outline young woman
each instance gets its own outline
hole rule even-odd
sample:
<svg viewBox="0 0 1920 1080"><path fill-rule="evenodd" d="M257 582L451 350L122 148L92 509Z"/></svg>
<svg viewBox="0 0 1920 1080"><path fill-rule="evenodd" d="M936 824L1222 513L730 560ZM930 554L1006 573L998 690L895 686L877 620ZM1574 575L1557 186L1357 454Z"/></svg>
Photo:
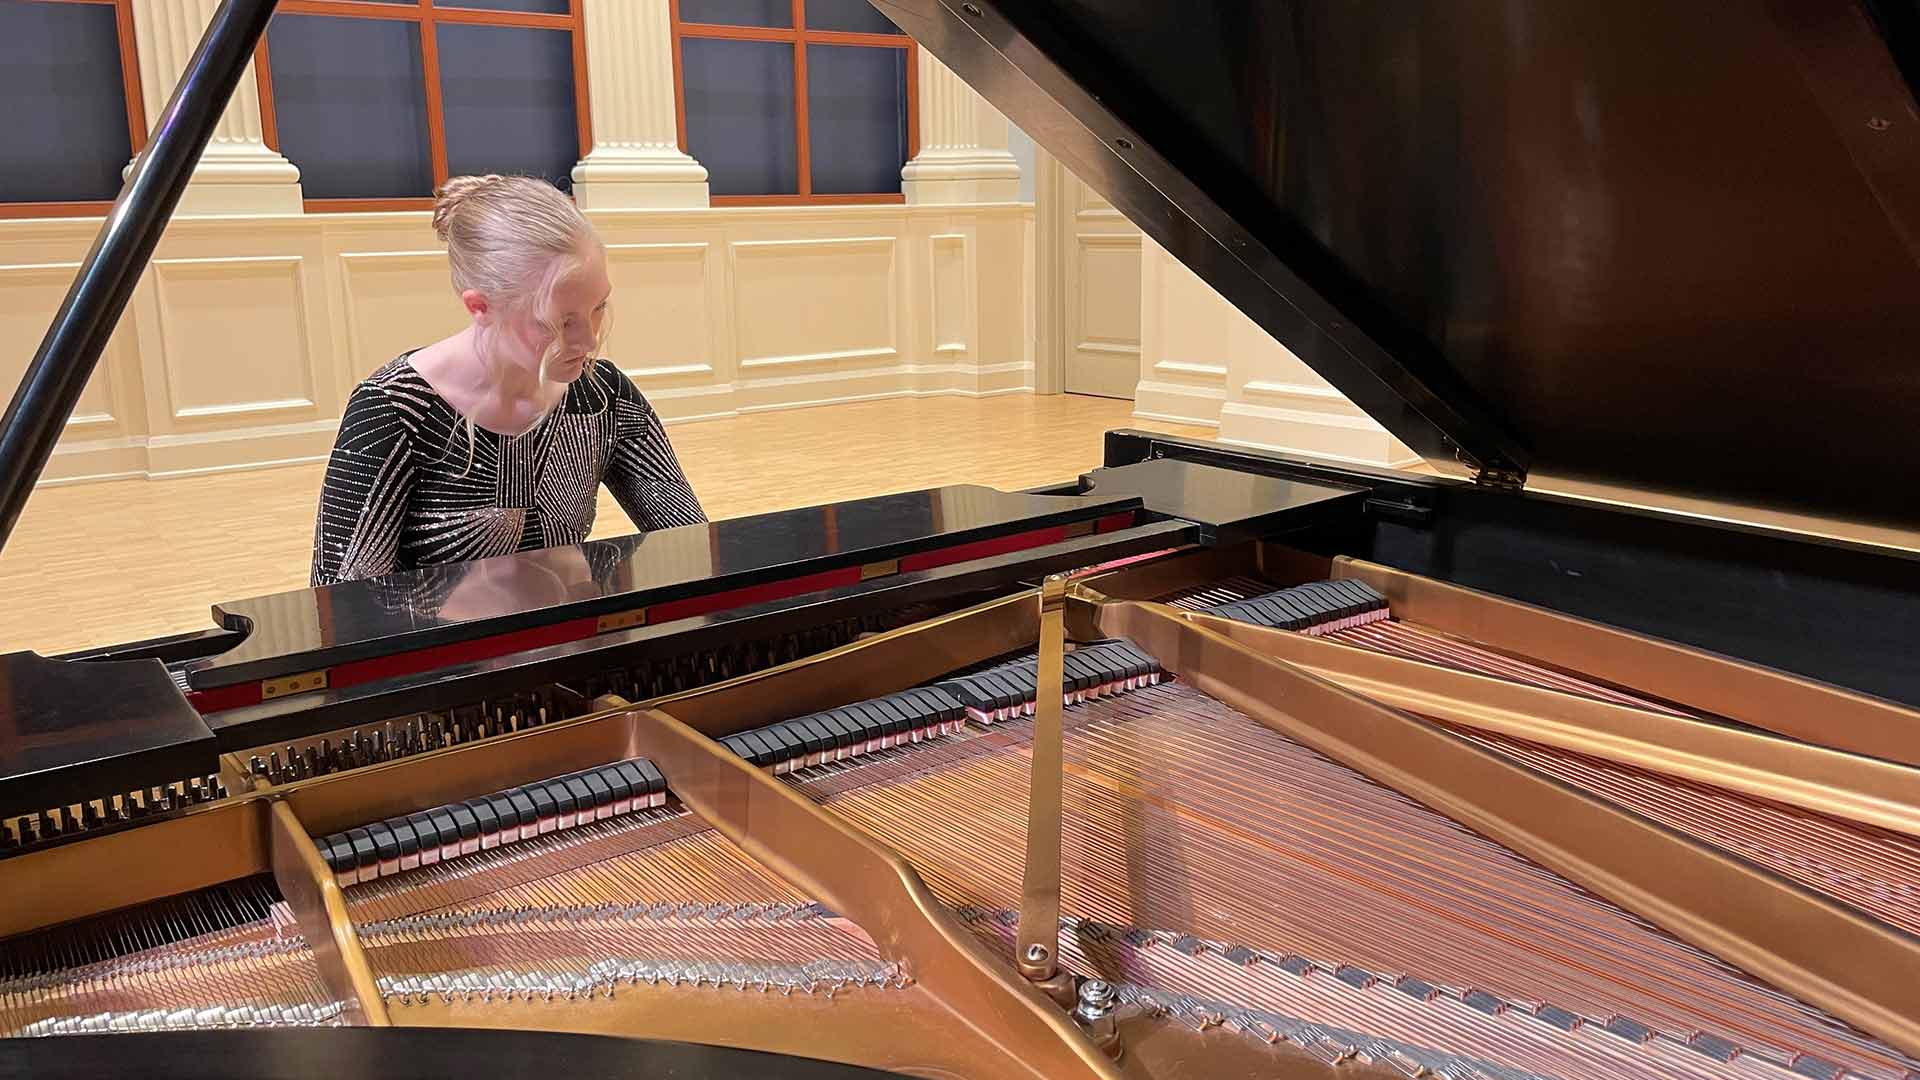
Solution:
<svg viewBox="0 0 1920 1080"><path fill-rule="evenodd" d="M453 336L399 356L365 379L353 392L343 416L320 498L311 576L315 586L407 569L580 542L594 525L598 488L603 482L642 532L706 521L657 416L632 382L598 353L607 327L610 286L602 245L574 203L548 183L523 177L480 176L451 178L440 190L432 218L436 232L447 245L454 285L471 323Z"/></svg>

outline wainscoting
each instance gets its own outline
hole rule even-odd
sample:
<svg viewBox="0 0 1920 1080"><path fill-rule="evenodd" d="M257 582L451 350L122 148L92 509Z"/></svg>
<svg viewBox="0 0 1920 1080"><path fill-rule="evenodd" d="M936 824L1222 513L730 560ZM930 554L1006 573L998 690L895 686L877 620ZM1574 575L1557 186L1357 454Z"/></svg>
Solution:
<svg viewBox="0 0 1920 1080"><path fill-rule="evenodd" d="M986 396L1030 390L1033 368L1027 260L1033 207L1024 203L974 206L876 206L593 211L615 282L613 335L608 351L671 422L832 403L927 395ZM328 450L344 402L357 380L400 352L456 330L464 321L426 213L179 218L170 224L47 470L43 484L107 478L182 476L320 460ZM13 387L37 346L99 226L99 219L0 221L0 383Z"/></svg>

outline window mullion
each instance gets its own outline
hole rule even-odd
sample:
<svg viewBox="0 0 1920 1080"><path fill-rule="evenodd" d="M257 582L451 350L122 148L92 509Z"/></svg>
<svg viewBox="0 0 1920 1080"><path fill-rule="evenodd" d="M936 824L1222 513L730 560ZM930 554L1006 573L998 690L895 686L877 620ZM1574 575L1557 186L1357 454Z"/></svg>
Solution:
<svg viewBox="0 0 1920 1080"><path fill-rule="evenodd" d="M806 30L804 6L805 0L792 0L792 20L795 33L794 44L795 100L797 156L797 178L798 194L804 198L812 195L806 54Z"/></svg>
<svg viewBox="0 0 1920 1080"><path fill-rule="evenodd" d="M449 176L445 138L445 127L435 20L431 12L431 0L420 0L421 7L420 28L430 154L436 190L445 183Z"/></svg>
<svg viewBox="0 0 1920 1080"><path fill-rule="evenodd" d="M127 110L131 150L136 155L143 150L148 135L144 106L144 91L139 72L136 29L131 0L115 0L116 32L121 56L123 91Z"/></svg>

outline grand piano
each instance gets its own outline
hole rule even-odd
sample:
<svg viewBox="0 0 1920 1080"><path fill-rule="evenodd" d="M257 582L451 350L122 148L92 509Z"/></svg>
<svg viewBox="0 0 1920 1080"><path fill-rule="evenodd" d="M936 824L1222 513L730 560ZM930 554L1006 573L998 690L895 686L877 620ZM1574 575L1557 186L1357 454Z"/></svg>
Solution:
<svg viewBox="0 0 1920 1080"><path fill-rule="evenodd" d="M954 485L218 604L207 631L58 657L0 656L0 1075L89 1075L128 1059L211 1075L507 1074L566 1063L593 1075L1083 1077L1920 1077L1920 525L1911 419L1920 413L1920 12L1898 0L1659 3L1173 4L1155 0L887 0L881 9L1221 294L1431 463L1433 476L1121 430L1079 477L1029 492ZM0 426L0 536L10 529L273 5L226 0Z"/></svg>

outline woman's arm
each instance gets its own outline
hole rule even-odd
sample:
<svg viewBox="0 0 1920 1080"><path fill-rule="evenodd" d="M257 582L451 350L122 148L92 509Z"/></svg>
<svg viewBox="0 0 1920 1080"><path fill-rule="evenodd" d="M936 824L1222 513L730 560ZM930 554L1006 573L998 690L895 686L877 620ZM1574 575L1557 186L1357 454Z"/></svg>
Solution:
<svg viewBox="0 0 1920 1080"><path fill-rule="evenodd" d="M379 576L397 567L399 542L415 474L412 456L413 433L406 414L380 386L363 383L354 391L341 421L324 480L317 515L311 578L312 586Z"/></svg>
<svg viewBox="0 0 1920 1080"><path fill-rule="evenodd" d="M603 481L638 528L645 531L707 522L707 518L680 465L656 413L631 381L610 362L600 361L613 390L614 436Z"/></svg>

